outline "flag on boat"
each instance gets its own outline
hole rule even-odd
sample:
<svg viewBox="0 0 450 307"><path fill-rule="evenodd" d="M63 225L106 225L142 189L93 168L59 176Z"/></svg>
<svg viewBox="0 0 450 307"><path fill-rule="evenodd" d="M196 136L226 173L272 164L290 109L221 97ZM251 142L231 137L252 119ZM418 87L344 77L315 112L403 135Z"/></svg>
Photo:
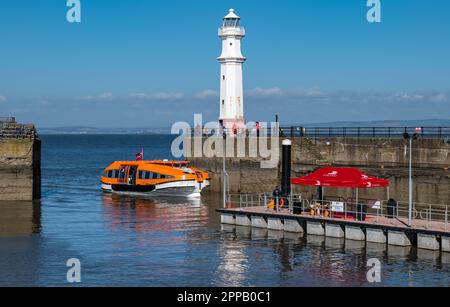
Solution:
<svg viewBox="0 0 450 307"><path fill-rule="evenodd" d="M142 161L143 159L143 150L142 148L140 152L136 154L136 160L138 161Z"/></svg>

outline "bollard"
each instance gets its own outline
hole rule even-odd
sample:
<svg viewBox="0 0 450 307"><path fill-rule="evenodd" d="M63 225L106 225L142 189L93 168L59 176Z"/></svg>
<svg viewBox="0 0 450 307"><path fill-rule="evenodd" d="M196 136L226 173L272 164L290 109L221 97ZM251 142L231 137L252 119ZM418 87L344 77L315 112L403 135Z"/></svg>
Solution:
<svg viewBox="0 0 450 307"><path fill-rule="evenodd" d="M291 147L292 143L290 139L285 139L282 143L282 171L281 192L283 196L288 196L291 192Z"/></svg>

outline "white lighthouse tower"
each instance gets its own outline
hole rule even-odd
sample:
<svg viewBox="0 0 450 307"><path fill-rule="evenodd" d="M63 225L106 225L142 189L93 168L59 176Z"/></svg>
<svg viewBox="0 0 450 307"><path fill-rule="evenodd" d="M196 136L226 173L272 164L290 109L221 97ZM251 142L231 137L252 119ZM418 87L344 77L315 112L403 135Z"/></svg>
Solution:
<svg viewBox="0 0 450 307"><path fill-rule="evenodd" d="M240 24L240 17L236 15L233 9L230 9L228 14L223 19L223 24L218 33L222 41L222 53L218 59L221 65L220 88L220 120L222 120L225 127L231 129L234 127L239 128L243 128L245 124L244 113L243 78L243 71L242 66L246 59L241 52L241 41L245 34L245 29Z"/></svg>

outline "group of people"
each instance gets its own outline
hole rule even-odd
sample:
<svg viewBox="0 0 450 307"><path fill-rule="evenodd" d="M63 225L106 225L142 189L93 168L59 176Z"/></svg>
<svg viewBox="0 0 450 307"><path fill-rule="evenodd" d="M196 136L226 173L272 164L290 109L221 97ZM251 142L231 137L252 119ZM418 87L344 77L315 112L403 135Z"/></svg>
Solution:
<svg viewBox="0 0 450 307"><path fill-rule="evenodd" d="M238 126L235 121L230 129L225 127L224 124L222 120L220 120L219 123L220 128L219 126L220 132L221 130L224 135L224 136L229 135L236 137L236 136L241 135L243 131L247 137L251 134L248 128L243 129L238 127ZM197 125L194 129L194 135L197 136L207 136L211 135L212 132L213 134L215 129L211 129L205 128L199 125ZM255 131L257 137L261 136L260 135L261 128L260 123L256 120L254 127L254 133ZM232 133L227 133L227 132L231 132Z"/></svg>

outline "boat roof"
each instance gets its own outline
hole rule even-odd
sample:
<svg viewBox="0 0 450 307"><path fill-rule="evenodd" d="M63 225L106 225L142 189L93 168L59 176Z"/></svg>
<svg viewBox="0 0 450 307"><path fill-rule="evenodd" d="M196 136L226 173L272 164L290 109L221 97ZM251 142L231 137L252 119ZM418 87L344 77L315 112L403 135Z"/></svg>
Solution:
<svg viewBox="0 0 450 307"><path fill-rule="evenodd" d="M191 162L187 161L183 161L167 160L143 160L139 161L133 160L129 160L131 161L115 161L114 163L126 164L131 165L151 164L166 165L170 166L175 165L187 165Z"/></svg>

